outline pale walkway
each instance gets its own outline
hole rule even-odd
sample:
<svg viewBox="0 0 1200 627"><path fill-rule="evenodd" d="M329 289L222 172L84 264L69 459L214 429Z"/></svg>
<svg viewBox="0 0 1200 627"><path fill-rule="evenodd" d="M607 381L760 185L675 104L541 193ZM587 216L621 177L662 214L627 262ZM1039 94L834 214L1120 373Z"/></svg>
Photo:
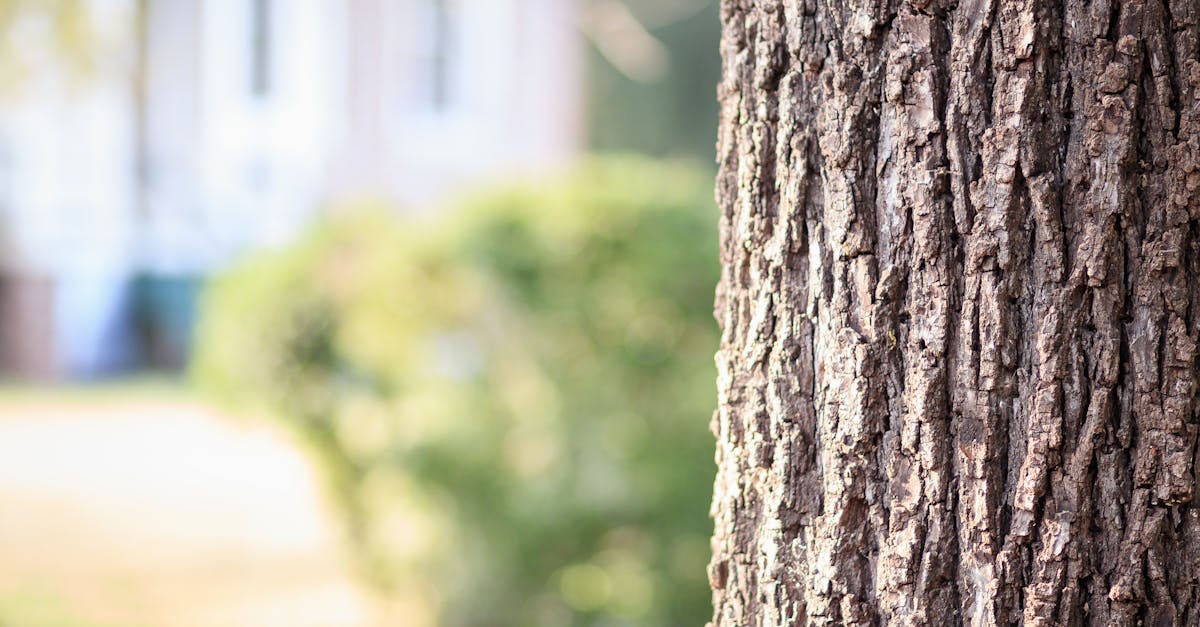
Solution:
<svg viewBox="0 0 1200 627"><path fill-rule="evenodd" d="M336 527L324 510L313 472L302 455L280 432L257 422L232 422L201 405L183 400L107 398L58 400L40 393L36 399L0 397L0 627L127 625L209 627L348 627L368 624L368 603L350 580L337 548Z"/></svg>

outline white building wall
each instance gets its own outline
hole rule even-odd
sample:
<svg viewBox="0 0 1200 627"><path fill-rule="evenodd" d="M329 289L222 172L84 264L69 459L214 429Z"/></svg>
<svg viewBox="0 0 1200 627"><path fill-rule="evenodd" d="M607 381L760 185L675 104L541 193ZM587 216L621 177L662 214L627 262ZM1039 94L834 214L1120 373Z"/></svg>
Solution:
<svg viewBox="0 0 1200 627"><path fill-rule="evenodd" d="M265 93L254 93L251 74L252 44L251 3L244 0L209 0L204 4L201 48L199 176L207 220L212 224L222 245L212 263L244 249L284 243L312 217L322 199L330 133L336 121L333 104L336 94L334 65L339 57L335 44L336 2L332 0L274 0L270 3L271 25L268 87Z"/></svg>
<svg viewBox="0 0 1200 627"><path fill-rule="evenodd" d="M329 200L356 194L380 195L411 207L427 206L474 184L547 167L572 156L582 147L582 56L572 0L443 0L449 21L448 38L439 46L431 36L436 0L269 0L269 87L261 94L253 88L254 0L151 0L145 99L141 118L134 90L136 40L133 22L134 0L87 0L105 49L95 55L96 72L81 83L54 69L39 70L14 101L0 103L0 275L27 277L25 291L49 290L49 297L22 295L20 303L51 303L44 316L54 335L46 345L65 374L106 372L130 357L120 350L129 344L130 281L139 274L184 279L216 273L243 252L289 242ZM435 48L445 55L445 100L436 105L431 95L430 57ZM143 129L144 170L138 177L138 128ZM17 32L36 44L40 35Z"/></svg>
<svg viewBox="0 0 1200 627"><path fill-rule="evenodd" d="M58 273L84 270L124 271L130 262L129 251L133 235L128 214L135 191L130 169L132 116L130 96L122 66L115 64L101 66L98 73L81 80L60 72L41 72L22 85L19 98L3 105L0 122L8 156L8 189L3 191L8 209L3 218L5 229L10 232L5 267L41 273Z"/></svg>
<svg viewBox="0 0 1200 627"><path fill-rule="evenodd" d="M350 38L349 103L346 118L351 125L337 149L338 158L332 176L335 191L373 191L414 207L428 205L469 186L520 173L536 171L570 158L582 148L582 44L576 28L575 3L568 0L443 0L453 22L444 49L447 98L440 108L430 104L428 65L433 25L430 16L438 0L351 0L347 2Z"/></svg>
<svg viewBox="0 0 1200 627"><path fill-rule="evenodd" d="M209 266L211 255L221 248L219 235L212 220L205 214L197 147L203 142L204 132L200 124L201 18L202 3L197 0L154 0L148 19L147 55L151 62L146 66L145 151L145 179L143 215L139 216L141 231L138 250L138 264L151 272L167 275L196 273Z"/></svg>
<svg viewBox="0 0 1200 627"><path fill-rule="evenodd" d="M0 106L0 139L4 144L6 171L0 191L0 231L4 231L1 274L19 290L44 290L46 295L5 301L46 306L44 311L5 311L5 315L49 329L49 333L5 333L8 337L34 344L18 348L26 354L53 354L46 371L88 374L107 365L107 359L120 357L106 349L124 305L124 282L131 269L136 234L130 213L136 189L132 171L133 98L128 85L130 55L128 23L132 3L125 0L90 0L96 39L101 49L88 76L77 75L54 63L47 36L37 34L48 26L33 19L15 27L33 71Z"/></svg>

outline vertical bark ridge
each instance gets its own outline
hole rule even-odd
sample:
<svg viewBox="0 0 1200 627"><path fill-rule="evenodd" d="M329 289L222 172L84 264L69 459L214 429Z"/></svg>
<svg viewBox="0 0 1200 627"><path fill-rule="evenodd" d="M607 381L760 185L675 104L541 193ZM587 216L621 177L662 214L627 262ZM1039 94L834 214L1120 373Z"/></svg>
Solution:
<svg viewBox="0 0 1200 627"><path fill-rule="evenodd" d="M722 274L715 312L724 332L718 361L720 405L711 425L718 439L712 563L715 625L881 624L1186 625L1200 622L1200 512L1194 504L1197 455L1197 354L1200 257L1200 8L1194 0L891 0L723 0L722 128L718 144Z"/></svg>
<svg viewBox="0 0 1200 627"><path fill-rule="evenodd" d="M886 323L885 349L890 372L888 412L892 417L881 447L887 476L887 540L881 544L876 584L883 619L890 624L923 625L957 608L958 600L954 578L955 532L950 508L949 419L947 408L947 351L954 279L951 272L953 219L948 200L947 156L941 115L945 107L947 72L937 61L948 53L948 34L940 20L909 7L901 7L888 38L877 161L877 217L881 274L874 294ZM905 308L907 302L920 303L917 307Z"/></svg>
<svg viewBox="0 0 1200 627"><path fill-rule="evenodd" d="M818 227L827 257L828 292L812 303L815 315L814 350L820 356L815 373L814 407L816 411L820 481L824 502L804 543L819 548L810 560L809 585L804 597L809 617L836 623L866 623L880 619L874 600L872 556L879 548L886 515L882 495L885 491L877 450L887 419L885 381L887 373L881 340L880 315L874 295L878 274L875 161L879 110L882 77L881 40L890 19L882 2L868 0L856 2L825 2L818 4L816 19L827 43L827 56L815 82L816 116L816 142L821 155L822 209Z"/></svg>

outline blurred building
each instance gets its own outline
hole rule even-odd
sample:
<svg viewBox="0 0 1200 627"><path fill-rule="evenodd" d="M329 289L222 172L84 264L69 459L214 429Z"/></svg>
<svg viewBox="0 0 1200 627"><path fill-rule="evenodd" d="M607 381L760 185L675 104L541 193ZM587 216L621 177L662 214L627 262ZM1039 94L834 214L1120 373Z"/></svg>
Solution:
<svg viewBox="0 0 1200 627"><path fill-rule="evenodd" d="M360 195L385 198L410 208L427 207L464 186L551 166L578 151L582 141L582 61L572 2L561 0L87 0L96 51L82 77L57 64L41 63L0 108L0 364L7 373L40 377L88 377L142 367L179 365L184 358L197 292L204 279L246 251L287 242L331 200ZM35 37L46 24L17 25L10 37Z"/></svg>

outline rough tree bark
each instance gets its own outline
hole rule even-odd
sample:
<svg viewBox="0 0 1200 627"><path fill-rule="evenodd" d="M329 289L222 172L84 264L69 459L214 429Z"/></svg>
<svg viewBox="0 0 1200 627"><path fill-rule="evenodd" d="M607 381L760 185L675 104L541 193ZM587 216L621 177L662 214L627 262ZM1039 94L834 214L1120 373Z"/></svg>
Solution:
<svg viewBox="0 0 1200 627"><path fill-rule="evenodd" d="M1200 293L1200 0L846 0L724 0L718 191L723 272L715 309L724 333L718 357L720 405L712 423L718 442L711 579L717 626L832 624L947 625L1200 625L1200 513L1196 500Z"/></svg>

